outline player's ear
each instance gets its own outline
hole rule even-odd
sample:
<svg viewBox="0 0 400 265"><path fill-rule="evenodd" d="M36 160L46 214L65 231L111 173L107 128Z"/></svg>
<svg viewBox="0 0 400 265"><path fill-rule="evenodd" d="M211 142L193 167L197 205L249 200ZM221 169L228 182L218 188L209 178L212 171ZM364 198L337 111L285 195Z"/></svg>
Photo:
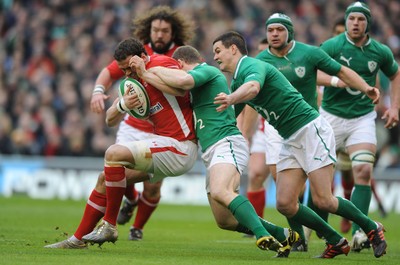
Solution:
<svg viewBox="0 0 400 265"><path fill-rule="evenodd" d="M183 68L184 65L184 61L181 59L179 59L177 60L180 66L180 68Z"/></svg>
<svg viewBox="0 0 400 265"><path fill-rule="evenodd" d="M148 56L148 55L142 52L140 56L144 61L146 64Z"/></svg>
<svg viewBox="0 0 400 265"><path fill-rule="evenodd" d="M237 46L234 44L233 43L230 47L230 49L232 53L232 54L236 54L236 53L238 50Z"/></svg>

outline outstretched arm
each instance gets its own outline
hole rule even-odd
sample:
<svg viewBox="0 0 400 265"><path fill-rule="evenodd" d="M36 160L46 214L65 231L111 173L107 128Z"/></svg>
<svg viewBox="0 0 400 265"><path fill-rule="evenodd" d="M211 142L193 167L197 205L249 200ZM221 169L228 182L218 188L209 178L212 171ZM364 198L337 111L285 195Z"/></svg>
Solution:
<svg viewBox="0 0 400 265"><path fill-rule="evenodd" d="M163 67L154 67L147 70L145 66L144 62L142 58L137 56L135 56L131 58L130 62L130 66L135 68L137 75L142 79L156 88L163 92L176 96L181 96L185 95L186 91L174 86L172 86L166 82L157 75L155 74L153 69L156 68L160 68L164 70L177 70L175 69L171 69Z"/></svg>
<svg viewBox="0 0 400 265"><path fill-rule="evenodd" d="M184 90L188 90L192 89L195 85L195 82L192 76L185 71L184 70L176 69L172 69L164 67L156 67L149 69L149 72L153 73L159 77L161 79L168 85L175 88L179 88Z"/></svg>
<svg viewBox="0 0 400 265"><path fill-rule="evenodd" d="M228 95L224 93L219 93L214 99L214 104L221 105L215 109L219 112L220 112L226 109L231 105L235 105L236 104L245 102L250 100L257 96L260 90L260 84L256 81L250 81L243 84L234 92L233 93Z"/></svg>
<svg viewBox="0 0 400 265"><path fill-rule="evenodd" d="M374 104L378 104L380 97L380 93L378 88L374 87L372 87L366 83L364 79L363 79L353 70L345 66L342 66L340 71L337 73L338 77L353 88L354 88L364 93L372 100Z"/></svg>
<svg viewBox="0 0 400 265"><path fill-rule="evenodd" d="M341 88L346 88L348 85L337 77L329 75L322 71L318 70L317 75L317 85L327 87L327 86L331 86Z"/></svg>

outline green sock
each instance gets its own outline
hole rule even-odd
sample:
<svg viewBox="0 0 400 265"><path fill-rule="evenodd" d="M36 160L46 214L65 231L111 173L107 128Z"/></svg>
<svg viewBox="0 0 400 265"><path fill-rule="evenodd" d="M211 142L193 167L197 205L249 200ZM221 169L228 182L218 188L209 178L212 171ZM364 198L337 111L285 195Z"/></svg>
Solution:
<svg viewBox="0 0 400 265"><path fill-rule="evenodd" d="M363 230L366 233L370 232L371 230L376 229L376 223L369 218L369 217L364 214L351 202L343 198L339 197L337 197L338 201L339 201L338 206L338 208L335 214L339 215L358 224Z"/></svg>
<svg viewBox="0 0 400 265"><path fill-rule="evenodd" d="M297 232L299 235L301 239L305 240L305 236L302 224L297 222L290 218L287 218L288 223L291 229Z"/></svg>
<svg viewBox="0 0 400 265"><path fill-rule="evenodd" d="M292 218L288 218L298 223L306 226L309 228L314 230L323 236L329 244L335 245L341 240L342 236L335 230L331 226L312 210L306 206L299 204L299 210Z"/></svg>
<svg viewBox="0 0 400 265"><path fill-rule="evenodd" d="M276 239L280 242L286 240L287 235L285 235L285 229L282 227L277 226L274 224L260 217L260 220L265 229Z"/></svg>
<svg viewBox="0 0 400 265"><path fill-rule="evenodd" d="M329 213L318 208L314 205L312 198L311 192L309 189L309 195L307 203L307 206L319 215L324 221L328 222L328 219Z"/></svg>
<svg viewBox="0 0 400 265"><path fill-rule="evenodd" d="M351 197L351 201L360 211L366 215L368 215L369 207L372 195L371 187L367 185L358 185L356 184L352 193ZM361 227L354 222L353 221L352 228L352 235Z"/></svg>
<svg viewBox="0 0 400 265"><path fill-rule="evenodd" d="M260 221L258 216L256 213L254 208L250 202L242 195L239 195L232 200L228 206L228 208L232 213L239 223L244 226L251 230L256 237L258 239L264 236L268 236L270 235L264 227Z"/></svg>

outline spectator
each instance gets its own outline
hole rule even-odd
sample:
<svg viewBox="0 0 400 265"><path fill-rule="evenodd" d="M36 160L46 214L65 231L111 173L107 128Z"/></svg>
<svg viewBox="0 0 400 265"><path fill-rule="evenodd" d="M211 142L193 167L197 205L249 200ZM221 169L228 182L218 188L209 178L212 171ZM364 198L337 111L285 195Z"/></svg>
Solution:
<svg viewBox="0 0 400 265"><path fill-rule="evenodd" d="M53 145L58 141L49 131L58 132L62 140L69 137L62 134L65 121L63 117L71 107L76 108L83 120L81 124L83 141L85 145L84 155L102 156L107 145L102 142L113 142L115 130L106 129L103 118L94 119L87 107L90 103L90 95L87 90L92 88L96 77L104 65L110 61L115 45L132 34L129 24L131 19L157 5L164 4L180 10L195 20L196 29L195 38L191 44L199 50L207 62L213 63L210 46L214 37L229 29L233 29L243 32L251 53L256 51L259 39L265 32L264 24L265 14L283 11L293 18L293 22L296 26L298 40L309 44L318 45L329 36L330 28L351 1L329 1L323 4L318 1L247 1L233 0L227 6L227 1L220 0L178 1L162 0L137 1L115 0L91 1L65 1L16 0L0 2L0 111L2 119L11 121L10 128L1 128L0 139L8 138L13 142L7 145L18 149L12 150L4 145L0 145L0 154L15 153L21 152L20 140L21 130L18 125L26 109L24 97L28 94L30 98L36 98L32 107L36 113L28 113L35 116L38 128L45 128L36 131L34 142L40 140L33 150L24 150L31 155L65 155L71 151ZM400 58L399 38L400 32L400 3L396 1L379 1L368 1L374 17L374 26L371 30L371 35L380 42L387 43L398 61ZM37 113L42 104L47 106L46 114L55 118L52 129L48 129L44 119ZM394 138L391 143L398 142L398 133ZM67 78L68 84L63 83Z"/></svg>

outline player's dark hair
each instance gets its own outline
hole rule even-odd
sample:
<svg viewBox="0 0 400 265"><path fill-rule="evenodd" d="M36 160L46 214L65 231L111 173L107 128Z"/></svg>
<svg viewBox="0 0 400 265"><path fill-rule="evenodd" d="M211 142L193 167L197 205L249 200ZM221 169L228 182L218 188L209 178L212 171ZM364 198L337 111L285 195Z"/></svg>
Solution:
<svg viewBox="0 0 400 265"><path fill-rule="evenodd" d="M187 43L193 38L194 32L193 24L188 20L180 13L176 10L171 9L169 6L158 6L154 8L133 20L134 31L134 35L138 38L145 44L149 43L151 40L150 36L151 30L151 25L152 21L157 20L163 20L171 24L172 32L172 38L174 43L179 46L183 45Z"/></svg>
<svg viewBox="0 0 400 265"><path fill-rule="evenodd" d="M229 31L229 32L223 34L216 38L213 42L214 45L217 41L221 41L224 47L228 48L232 45L236 45L238 49L243 55L247 55L248 53L246 42L243 36L237 32L233 31Z"/></svg>
<svg viewBox="0 0 400 265"><path fill-rule="evenodd" d="M203 59L199 52L193 47L188 45L184 46L182 46L177 48L174 52L172 56L172 58L174 58L176 60L180 59L189 64L200 63L204 62L203 61Z"/></svg>
<svg viewBox="0 0 400 265"><path fill-rule="evenodd" d="M114 59L118 61L120 61L124 60L129 56L135 56L133 55L141 56L143 52L146 56L147 54L143 45L138 39L133 38L129 38L120 42L117 46L114 53Z"/></svg>
<svg viewBox="0 0 400 265"><path fill-rule="evenodd" d="M260 40L259 43L260 44L268 44L268 39L266 38L264 38Z"/></svg>

